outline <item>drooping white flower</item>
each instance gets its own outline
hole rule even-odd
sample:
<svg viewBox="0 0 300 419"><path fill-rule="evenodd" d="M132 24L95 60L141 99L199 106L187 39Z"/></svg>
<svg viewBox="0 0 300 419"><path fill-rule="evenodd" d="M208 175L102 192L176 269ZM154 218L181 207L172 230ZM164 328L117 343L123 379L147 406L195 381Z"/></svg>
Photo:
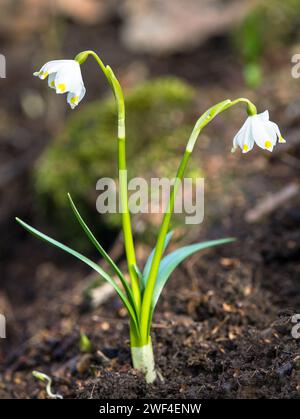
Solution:
<svg viewBox="0 0 300 419"><path fill-rule="evenodd" d="M78 62L74 60L55 60L47 63L38 72L32 73L36 76L43 80L48 77L48 83L49 87L55 89L57 94L62 94L67 93L67 101L73 110L83 98L86 92L82 77L81 72L80 66Z"/></svg>
<svg viewBox="0 0 300 419"><path fill-rule="evenodd" d="M273 122L269 121L269 111L262 112L264 113L253 115L248 117L246 121L242 127L234 138L233 143L233 147L232 151L234 152L238 146L241 148L243 153L251 151L255 143L261 148L272 152L274 147L278 141L280 143L286 143L280 132L279 127Z"/></svg>

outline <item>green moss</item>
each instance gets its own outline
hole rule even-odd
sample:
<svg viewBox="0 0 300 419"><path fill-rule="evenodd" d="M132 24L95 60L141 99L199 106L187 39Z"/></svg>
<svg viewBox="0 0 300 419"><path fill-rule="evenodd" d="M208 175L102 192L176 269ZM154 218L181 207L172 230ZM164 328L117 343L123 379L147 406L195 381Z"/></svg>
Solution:
<svg viewBox="0 0 300 419"><path fill-rule="evenodd" d="M39 209L48 222L50 221L63 238L83 249L86 245L72 216L66 195L69 191L83 215L98 233L105 233L106 242L111 241L109 235L114 235L114 229L119 230L120 222L118 215L100 216L96 211L95 205L97 196L96 185L97 180L102 177L117 177L117 167L116 114L114 98L88 104L76 111L67 121L64 131L50 144L38 163L34 175L34 183L38 201ZM127 132L127 150L129 177L138 176L148 177L155 176L173 176L184 146L193 125L186 121L194 99L194 91L190 86L175 78L165 78L147 82L126 94Z"/></svg>

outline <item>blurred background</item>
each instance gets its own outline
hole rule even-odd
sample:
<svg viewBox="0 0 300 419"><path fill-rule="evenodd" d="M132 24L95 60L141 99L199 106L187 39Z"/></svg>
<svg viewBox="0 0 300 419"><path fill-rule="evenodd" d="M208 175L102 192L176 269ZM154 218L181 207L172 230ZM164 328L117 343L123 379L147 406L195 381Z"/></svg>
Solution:
<svg viewBox="0 0 300 419"><path fill-rule="evenodd" d="M106 0L0 0L0 53L6 57L6 77L0 80L0 312L7 316L10 326L9 337L0 343L0 361L15 369L16 357L12 356L18 344L22 345L42 330L49 330L60 322L67 322L73 311L82 306L86 291L97 286L85 267L29 236L13 221L16 215L45 232L85 252L92 257L97 257L71 217L66 195L69 191L104 245L122 265L123 258L119 219L113 216L101 217L96 211L96 181L103 176L116 177L115 107L110 90L94 62L90 58L82 67L87 93L77 110L70 110L63 95L57 96L41 81L32 76L44 63L53 59L73 59L81 50L94 49L106 64L113 68L126 93L128 137L128 162L131 176L173 176L180 155L197 117L211 105L226 98L247 97L256 103L259 111L270 110L271 120L278 122L287 141L287 146L278 146L272 155L256 150L241 158L240 153L230 154L232 138L245 119L245 112L242 106L221 116L202 135L188 169L189 177L203 175L206 183L204 223L194 228L184 227L182 218L174 219L178 227L177 240L184 242L234 235L243 239L244 246L236 257L254 265L260 264L264 278L267 271L275 275L273 283L266 282L262 292L272 292L280 308L299 307L299 278L300 218L298 177L300 166L300 81L292 77L292 57L300 51L300 4L298 0ZM160 217L136 216L133 222L138 242L138 257L142 266L153 243ZM73 327L62 323L61 328Z"/></svg>

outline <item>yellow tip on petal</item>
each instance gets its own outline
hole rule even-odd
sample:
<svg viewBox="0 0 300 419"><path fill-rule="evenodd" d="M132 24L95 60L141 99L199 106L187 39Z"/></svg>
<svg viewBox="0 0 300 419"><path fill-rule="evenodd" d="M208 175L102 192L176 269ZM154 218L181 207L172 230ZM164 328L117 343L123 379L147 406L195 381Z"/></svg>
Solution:
<svg viewBox="0 0 300 419"><path fill-rule="evenodd" d="M73 104L77 104L79 99L79 97L77 96L73 96L70 100L71 103Z"/></svg>
<svg viewBox="0 0 300 419"><path fill-rule="evenodd" d="M60 83L59 85L58 83L57 89L62 93L64 93L66 90L66 85L64 83Z"/></svg>
<svg viewBox="0 0 300 419"><path fill-rule="evenodd" d="M249 148L247 144L244 144L243 147L243 151L246 152L250 149Z"/></svg>
<svg viewBox="0 0 300 419"><path fill-rule="evenodd" d="M48 78L46 77L50 74L47 72L43 73L45 72L41 72L40 75L42 78L43 79Z"/></svg>
<svg viewBox="0 0 300 419"><path fill-rule="evenodd" d="M272 144L270 140L266 140L268 141L265 141L265 148L268 149L272 148Z"/></svg>
<svg viewBox="0 0 300 419"><path fill-rule="evenodd" d="M280 143L286 143L286 140L281 136L280 135L279 142Z"/></svg>
<svg viewBox="0 0 300 419"><path fill-rule="evenodd" d="M55 87L55 82L53 80L50 84L51 87Z"/></svg>

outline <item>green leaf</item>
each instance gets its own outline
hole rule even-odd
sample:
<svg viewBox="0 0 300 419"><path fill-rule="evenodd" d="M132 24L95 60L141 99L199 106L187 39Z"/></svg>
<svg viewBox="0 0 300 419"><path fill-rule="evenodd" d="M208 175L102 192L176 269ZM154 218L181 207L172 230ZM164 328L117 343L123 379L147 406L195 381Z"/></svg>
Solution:
<svg viewBox="0 0 300 419"><path fill-rule="evenodd" d="M68 198L72 209L76 217L82 228L91 242L95 247L116 273L120 279L129 298L133 301L132 291L131 290L128 283L120 270L116 264L106 252L101 245L97 240L87 225L82 218L72 199L70 194L68 194Z"/></svg>
<svg viewBox="0 0 300 419"><path fill-rule="evenodd" d="M141 280L142 282L143 275L140 270L138 266L136 265L138 264L134 264L133 267L134 270L140 282Z"/></svg>
<svg viewBox="0 0 300 419"><path fill-rule="evenodd" d="M16 217L16 221L24 228L36 237L40 238L53 246L59 248L69 254L80 260L100 274L100 276L112 285L118 294L126 308L138 331L138 325L136 315L134 309L123 292L114 280L98 265L92 261L88 258L78 252L40 232L20 219Z"/></svg>
<svg viewBox="0 0 300 419"><path fill-rule="evenodd" d="M146 262L143 273L142 281L143 289L145 289L150 271L153 258L156 247L151 251L151 252ZM165 239L164 247L164 251L165 251L172 237L174 232L172 231L170 231L167 235Z"/></svg>
<svg viewBox="0 0 300 419"><path fill-rule="evenodd" d="M176 250L165 257L161 261L157 278L152 299L152 306L153 310L156 305L160 295L168 279L172 273L180 263L188 257L197 252L204 249L215 246L231 242L235 240L234 238L224 238L226 239L213 240L194 244L186 246Z"/></svg>

